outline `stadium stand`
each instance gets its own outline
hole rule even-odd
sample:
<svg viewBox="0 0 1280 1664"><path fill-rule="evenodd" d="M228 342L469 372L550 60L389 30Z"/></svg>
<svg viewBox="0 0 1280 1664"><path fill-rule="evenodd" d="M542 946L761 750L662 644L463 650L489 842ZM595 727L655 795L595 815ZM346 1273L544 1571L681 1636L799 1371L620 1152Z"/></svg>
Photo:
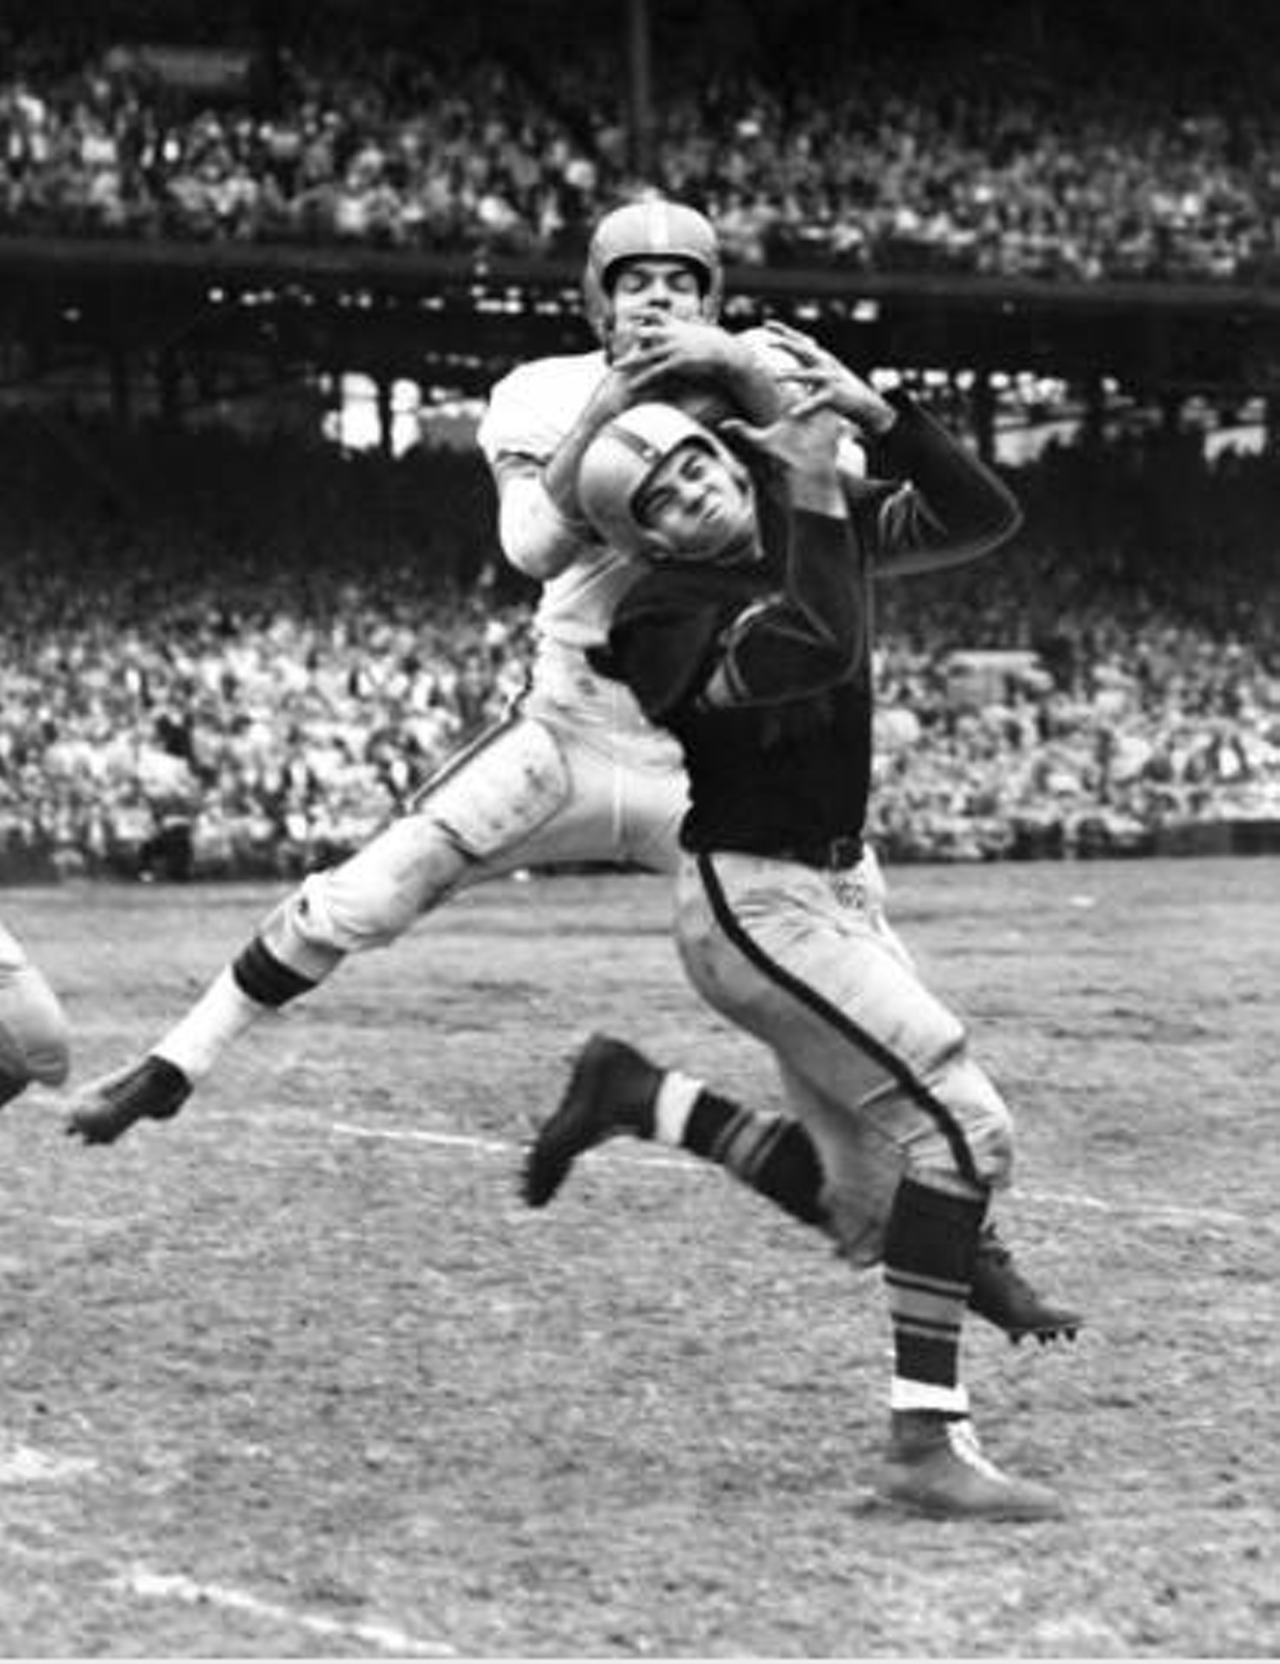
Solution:
<svg viewBox="0 0 1280 1664"><path fill-rule="evenodd" d="M730 261L774 270L1025 278L1055 287L1119 281L1266 286L1280 270L1280 139L1272 60L1238 45L1234 66L1095 45L1083 73L1001 42L984 54L861 52L847 39L824 51L672 59L656 105L642 174L618 108L616 47L589 30L549 77L506 39L499 51L461 7L425 52L394 38L325 37L322 6L269 55L201 43L166 48L123 26L131 8L107 4L59 28L55 6L15 6L0 40L0 236L413 250L486 256L574 256L599 209L645 181L690 197L718 217ZM62 427L20 415L0 421L7 487L0 551L8 589L0 634L0 877L89 871L176 878L302 869L353 847L519 688L527 642L527 596L494 562L489 485L476 456L417 448L397 461L221 432ZM1206 458L1168 436L1051 447L1014 479L1029 520L1015 553L979 573L886 592L880 659L882 756L874 831L891 860L1071 857L1280 844L1280 648L1272 527L1280 523L1280 476L1274 456ZM1007 26L1026 21L1018 7L992 7Z"/></svg>
<svg viewBox="0 0 1280 1664"><path fill-rule="evenodd" d="M127 514L107 510L96 482L69 474L41 428L12 418L0 434L14 482L0 550L9 591L0 637L0 838L8 874L106 872L173 878L297 871L356 846L419 785L446 752L498 712L520 687L528 638L526 598L491 567L486 480L474 456L418 450L391 466L398 513L373 533L370 503L387 501L386 466L280 440L273 447L216 433L116 442L116 470L154 481ZM890 860L1083 857L1187 846L1228 845L1252 829L1258 846L1280 827L1280 619L1267 525L1277 487L1274 466L1259 458L1196 468L1157 445L1126 455L1062 450L1015 474L1029 526L1010 555L969 572L885 590L880 659L882 755L874 831ZM1164 522L1135 543L1090 545L1078 533L1079 503L1087 495L1118 528L1129 493L1164 503Z"/></svg>
<svg viewBox="0 0 1280 1664"><path fill-rule="evenodd" d="M251 77L177 91L154 51L111 45L78 62L41 40L10 40L0 84L0 231L93 236L325 244L514 255L575 253L597 212L638 183L658 184L703 205L724 224L730 258L744 264L1044 278L1262 282L1280 265L1280 137L1273 88L1244 77L1199 88L1148 63L1140 80L1101 60L1088 75L1063 80L997 59L972 63L857 61L814 78L686 65L655 109L649 171L637 178L616 107L617 59L582 51L559 65L554 90L504 57L425 58L352 42L281 54L268 100Z"/></svg>

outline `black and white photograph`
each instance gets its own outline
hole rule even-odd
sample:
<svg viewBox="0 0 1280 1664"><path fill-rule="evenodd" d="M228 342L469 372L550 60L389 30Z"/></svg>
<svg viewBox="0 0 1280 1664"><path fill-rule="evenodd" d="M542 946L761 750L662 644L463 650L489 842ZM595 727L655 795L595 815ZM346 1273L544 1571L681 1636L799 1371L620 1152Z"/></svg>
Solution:
<svg viewBox="0 0 1280 1664"><path fill-rule="evenodd" d="M0 42L0 1659L1268 1659L1280 1653L1280 6L1242 0L223 0L4 0Z"/></svg>

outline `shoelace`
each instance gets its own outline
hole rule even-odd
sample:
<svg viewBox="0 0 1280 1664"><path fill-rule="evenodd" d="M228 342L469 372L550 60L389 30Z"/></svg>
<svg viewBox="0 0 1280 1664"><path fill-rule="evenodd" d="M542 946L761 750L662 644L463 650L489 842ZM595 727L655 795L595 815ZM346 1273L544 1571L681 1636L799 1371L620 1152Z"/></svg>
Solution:
<svg viewBox="0 0 1280 1664"><path fill-rule="evenodd" d="M951 1449L958 1459L989 1480L1000 1483L1007 1483L1006 1477L997 1466L984 1455L972 1422L966 1419L959 1419L947 1423L947 1436Z"/></svg>

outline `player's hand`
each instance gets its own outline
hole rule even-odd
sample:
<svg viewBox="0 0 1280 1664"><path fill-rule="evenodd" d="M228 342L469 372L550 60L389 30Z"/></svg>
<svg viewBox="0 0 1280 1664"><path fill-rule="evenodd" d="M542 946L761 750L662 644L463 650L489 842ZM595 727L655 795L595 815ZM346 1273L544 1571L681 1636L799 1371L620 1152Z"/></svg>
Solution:
<svg viewBox="0 0 1280 1664"><path fill-rule="evenodd" d="M678 319L657 311L639 316L630 329L624 347L614 360L616 369L627 378L637 396L651 396L667 381L709 381L716 384L728 380L741 366L745 349L729 331L705 321Z"/></svg>
<svg viewBox="0 0 1280 1664"><path fill-rule="evenodd" d="M787 362L778 370L779 380L800 395L791 409L791 414L803 417L821 409L831 410L853 423L865 437L874 437L887 431L896 419L896 411L869 383L813 338L779 321L771 320L766 327L769 337L785 349Z"/></svg>
<svg viewBox="0 0 1280 1664"><path fill-rule="evenodd" d="M798 406L789 408L769 425L753 425L737 418L725 419L719 431L764 456L801 474L834 474L836 451L841 432L840 420L834 411L824 404L819 403L804 411Z"/></svg>

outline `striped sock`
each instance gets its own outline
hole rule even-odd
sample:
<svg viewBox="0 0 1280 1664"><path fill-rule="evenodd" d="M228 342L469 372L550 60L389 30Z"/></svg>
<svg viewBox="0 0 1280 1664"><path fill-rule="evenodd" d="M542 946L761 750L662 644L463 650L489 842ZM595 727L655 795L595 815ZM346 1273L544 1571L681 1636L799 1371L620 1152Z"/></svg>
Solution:
<svg viewBox="0 0 1280 1664"><path fill-rule="evenodd" d="M978 1240L987 1202L985 1193L963 1196L937 1190L908 1177L898 1186L887 1230L884 1260L884 1276L894 1340L895 1368L890 1405L895 1410L932 1410L955 1416L967 1413L967 1396L959 1381L959 1351Z"/></svg>
<svg viewBox="0 0 1280 1664"><path fill-rule="evenodd" d="M656 1117L659 1138L723 1167L746 1185L806 1224L821 1225L826 1217L820 1201L824 1176L816 1147L803 1125L788 1118L752 1111L683 1077L668 1074L659 1095ZM667 1082L674 1079L687 1086L680 1096L683 1114L673 1114L674 1096L667 1098Z"/></svg>

